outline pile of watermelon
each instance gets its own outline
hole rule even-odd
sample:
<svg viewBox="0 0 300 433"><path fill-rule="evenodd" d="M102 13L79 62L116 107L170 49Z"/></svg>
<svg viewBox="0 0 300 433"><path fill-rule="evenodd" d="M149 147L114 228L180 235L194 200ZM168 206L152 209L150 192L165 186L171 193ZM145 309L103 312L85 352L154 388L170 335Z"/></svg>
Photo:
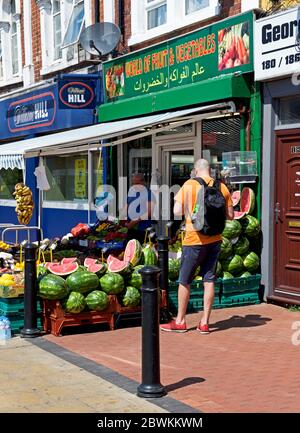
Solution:
<svg viewBox="0 0 300 433"><path fill-rule="evenodd" d="M130 307L135 307L141 304L141 297L142 277L139 271L144 265L157 265L157 255L156 251L152 245L147 245L143 248L137 240L129 240L121 261L121 259L112 255L108 257L106 263L103 263L97 259L93 258L86 258L83 265L79 265L76 257L70 258L64 258L61 262L53 263L48 263L38 266L39 294L43 299L57 300L61 300L62 305L66 312L75 314L85 310L92 310L101 311L106 309L109 304L109 295L117 295L119 300L123 306Z"/></svg>
<svg viewBox="0 0 300 433"><path fill-rule="evenodd" d="M242 193L236 192L232 194L233 204L236 209L239 203L240 210L235 210L235 218L231 221L227 221L222 236L222 242L217 271L217 275L224 279L240 277L245 278L258 273L260 265L261 234L260 223L254 216L249 214L253 212L255 205L255 193L247 187L242 189Z"/></svg>

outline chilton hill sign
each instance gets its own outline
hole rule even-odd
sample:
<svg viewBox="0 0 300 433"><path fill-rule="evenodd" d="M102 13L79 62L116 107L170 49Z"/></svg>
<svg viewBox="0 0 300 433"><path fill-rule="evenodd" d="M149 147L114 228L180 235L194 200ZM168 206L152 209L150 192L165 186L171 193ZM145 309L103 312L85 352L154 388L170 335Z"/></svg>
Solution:
<svg viewBox="0 0 300 433"><path fill-rule="evenodd" d="M253 12L248 12L188 34L131 54L104 63L105 102L124 99L143 95L176 87L191 84L224 74L237 71L246 72L253 71L252 47L253 43Z"/></svg>
<svg viewBox="0 0 300 433"><path fill-rule="evenodd" d="M295 73L300 73L300 7L288 10L259 20L255 22L255 80L268 80L277 77L288 75Z"/></svg>

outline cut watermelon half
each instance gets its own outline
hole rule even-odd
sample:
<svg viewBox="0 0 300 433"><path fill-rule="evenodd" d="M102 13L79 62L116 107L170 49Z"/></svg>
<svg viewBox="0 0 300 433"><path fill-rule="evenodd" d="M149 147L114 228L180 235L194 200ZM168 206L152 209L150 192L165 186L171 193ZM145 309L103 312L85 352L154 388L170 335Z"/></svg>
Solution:
<svg viewBox="0 0 300 433"><path fill-rule="evenodd" d="M246 213L246 214L250 214L253 212L255 205L255 195L254 191L250 188L248 187L244 187L242 191L240 202L240 211Z"/></svg>
<svg viewBox="0 0 300 433"><path fill-rule="evenodd" d="M105 274L105 273L107 269L107 265L104 263L91 263L87 268L89 272L96 273L99 277Z"/></svg>
<svg viewBox="0 0 300 433"><path fill-rule="evenodd" d="M113 261L118 258L114 257L116 256L110 255L109 255L107 259L107 264L109 265L111 261Z"/></svg>
<svg viewBox="0 0 300 433"><path fill-rule="evenodd" d="M122 261L112 255L108 257L109 261L107 261L108 267L108 271L114 273L121 273L119 274L129 273L132 269L132 265L127 261Z"/></svg>
<svg viewBox="0 0 300 433"><path fill-rule="evenodd" d="M65 264L59 263L53 263L49 264L47 268L52 274L62 276L66 276L74 272L78 269L79 264L74 262L72 263Z"/></svg>
<svg viewBox="0 0 300 433"><path fill-rule="evenodd" d="M72 257L70 258L63 258L60 263L63 265L66 265L72 263L77 262L77 258L76 257Z"/></svg>
<svg viewBox="0 0 300 433"><path fill-rule="evenodd" d="M241 192L238 190L236 191L234 191L231 195L231 196L233 203L233 207L237 206L239 204L241 196Z"/></svg>
<svg viewBox="0 0 300 433"><path fill-rule="evenodd" d="M234 219L238 220L244 218L247 214L247 212L234 211Z"/></svg>

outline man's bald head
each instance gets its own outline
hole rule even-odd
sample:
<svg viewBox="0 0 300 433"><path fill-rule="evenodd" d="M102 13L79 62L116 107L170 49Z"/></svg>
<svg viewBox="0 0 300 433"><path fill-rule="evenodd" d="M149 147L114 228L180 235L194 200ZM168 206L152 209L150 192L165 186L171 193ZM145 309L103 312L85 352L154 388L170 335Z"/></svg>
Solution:
<svg viewBox="0 0 300 433"><path fill-rule="evenodd" d="M145 183L145 178L143 173L134 173L132 176L132 185L140 185L138 184L144 185Z"/></svg>
<svg viewBox="0 0 300 433"><path fill-rule="evenodd" d="M195 163L194 167L195 167L196 178L197 177L206 176L210 176L210 169L209 162L205 159L198 159Z"/></svg>

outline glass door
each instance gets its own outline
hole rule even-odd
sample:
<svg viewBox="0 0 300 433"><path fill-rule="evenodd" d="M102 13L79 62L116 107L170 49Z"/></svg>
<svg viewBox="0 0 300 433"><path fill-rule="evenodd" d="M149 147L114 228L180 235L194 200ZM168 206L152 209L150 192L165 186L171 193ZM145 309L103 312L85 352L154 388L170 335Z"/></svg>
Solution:
<svg viewBox="0 0 300 433"><path fill-rule="evenodd" d="M188 149L180 150L175 149L169 150L163 150L163 156L162 160L163 164L163 169L162 173L163 183L169 186L177 185L182 186L191 176L191 172L193 168L194 164L194 151L193 147Z"/></svg>

